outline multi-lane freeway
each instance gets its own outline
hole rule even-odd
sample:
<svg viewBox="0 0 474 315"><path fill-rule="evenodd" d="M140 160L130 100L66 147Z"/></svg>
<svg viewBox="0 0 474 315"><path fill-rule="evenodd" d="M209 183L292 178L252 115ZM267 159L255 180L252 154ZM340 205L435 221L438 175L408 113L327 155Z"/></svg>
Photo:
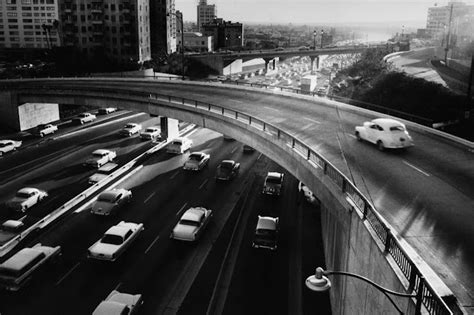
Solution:
<svg viewBox="0 0 474 315"><path fill-rule="evenodd" d="M29 237L23 245L32 245L38 242L50 246L62 246L61 259L33 278L28 285L18 292L0 292L0 314L89 314L113 290L143 295L144 302L138 314L203 314L210 310L219 310L229 314L256 313L293 313L311 309L316 298L326 306L323 312L329 313L328 295L315 296L304 290L304 278L313 271L314 265L324 265L319 229L313 229L320 224L317 206L298 200L297 180L286 174L282 197L263 196L260 191L267 171L286 171L258 152L244 153L240 142L224 140L221 134L205 129L196 129L187 134L194 142L193 149L211 154L209 167L197 172L183 171L182 166L190 152L180 155L170 155L160 149L113 186L133 191L133 200L114 217L100 217L90 213L90 201L46 229ZM50 196L41 204L27 211L27 216L39 218L88 187L87 179L94 171L81 164L98 147L117 151L116 162L121 166L153 145L148 141L140 141L138 137L124 138L118 136L118 130L127 122L141 123L145 126L156 125L160 120L138 113L118 113L91 126L66 128L62 133L39 140L29 140L24 148L0 159L0 168L4 176L0 187L3 202L22 186L32 186L47 190ZM87 249L111 226L121 221L144 223L145 229L139 239L117 262L94 261L86 257ZM204 206L214 211L214 218L197 244L185 244L169 239L170 233L183 211L192 206ZM279 216L281 224L279 248L276 252L252 249L251 245L258 214ZM224 159L233 159L242 163L239 175L231 182L217 182L215 178L217 164ZM3 219L15 215L2 208Z"/></svg>
<svg viewBox="0 0 474 315"><path fill-rule="evenodd" d="M153 82L112 79L108 81L75 80L71 83L57 80L41 81L42 85L54 88L87 89L100 84L102 89L126 88L132 90L161 93L217 104L260 118L290 133L318 151L349 177L371 200L381 214L412 247L418 252L455 294L462 305L468 308L473 306L474 252L471 240L474 239L474 231L471 224L474 220L474 169L472 145L461 145L432 133L408 126L416 146L404 152L380 152L373 146L355 141L354 126L373 118L374 114L349 110L343 105L327 106L325 100L313 100L290 97L248 89L230 88L222 86L193 84L192 88L180 82ZM22 82L24 88L29 82Z"/></svg>

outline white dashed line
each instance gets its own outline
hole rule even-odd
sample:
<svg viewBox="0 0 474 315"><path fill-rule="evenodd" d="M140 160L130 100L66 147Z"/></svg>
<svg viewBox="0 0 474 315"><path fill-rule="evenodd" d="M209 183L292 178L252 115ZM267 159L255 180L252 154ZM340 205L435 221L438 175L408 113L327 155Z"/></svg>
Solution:
<svg viewBox="0 0 474 315"><path fill-rule="evenodd" d="M114 290L118 291L122 284L121 282L119 283L118 283L116 287L115 286Z"/></svg>
<svg viewBox="0 0 474 315"><path fill-rule="evenodd" d="M237 147L235 147L231 152L232 155L237 149Z"/></svg>
<svg viewBox="0 0 474 315"><path fill-rule="evenodd" d="M57 286L58 285L72 273L80 264L80 262L76 263L62 278L57 281L55 285Z"/></svg>
<svg viewBox="0 0 474 315"><path fill-rule="evenodd" d="M356 139L358 138L354 135L350 133L347 133L347 135L355 139Z"/></svg>
<svg viewBox="0 0 474 315"><path fill-rule="evenodd" d="M153 192L145 199L144 203L146 203L154 196L155 192Z"/></svg>
<svg viewBox="0 0 474 315"><path fill-rule="evenodd" d="M145 251L145 254L149 253L148 252L157 241L159 240L160 236L159 234L148 247Z"/></svg>
<svg viewBox="0 0 474 315"><path fill-rule="evenodd" d="M183 205L177 213L176 216L180 216L180 213L184 210L187 205L187 203L183 204Z"/></svg>
<svg viewBox="0 0 474 315"><path fill-rule="evenodd" d="M180 171L178 170L170 176L170 179L172 179L178 175Z"/></svg>
<svg viewBox="0 0 474 315"><path fill-rule="evenodd" d="M209 178L205 179L201 185L200 184L199 189L200 189L207 183L209 179L207 179Z"/></svg>
<svg viewBox="0 0 474 315"><path fill-rule="evenodd" d="M262 154L261 152L257 159L257 162L259 160L262 155Z"/></svg>
<svg viewBox="0 0 474 315"><path fill-rule="evenodd" d="M404 160L403 159L403 163L414 169L419 172L423 174L424 175L429 177L430 175L430 174L413 165L408 162Z"/></svg>
<svg viewBox="0 0 474 315"><path fill-rule="evenodd" d="M309 121L313 122L317 124L321 124L321 122L313 119L311 118L304 117L304 119L308 120Z"/></svg>

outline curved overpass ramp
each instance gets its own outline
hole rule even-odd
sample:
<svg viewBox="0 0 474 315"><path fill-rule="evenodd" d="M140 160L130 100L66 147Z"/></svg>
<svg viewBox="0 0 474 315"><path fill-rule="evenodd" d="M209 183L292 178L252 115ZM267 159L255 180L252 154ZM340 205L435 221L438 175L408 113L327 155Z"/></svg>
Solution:
<svg viewBox="0 0 474 315"><path fill-rule="evenodd" d="M382 115L332 101L245 88L230 87L221 85L179 82L160 82L135 79L62 79L13 81L0 83L3 90L34 91L52 92L61 91L65 94L75 95L77 105L88 91L110 92L137 91L190 99L217 105L256 117L286 132L321 154L343 173L370 201L389 224L396 230L397 234L413 247L455 294L461 305L468 311L473 311L474 299L474 231L473 227L474 217L474 144L406 121L416 146L404 152L379 152L374 146L356 141L353 135L354 126L368 120ZM241 136L238 131L231 128L222 131L252 145L252 137ZM278 156L269 156L279 162ZM103 102L95 105L104 106Z"/></svg>

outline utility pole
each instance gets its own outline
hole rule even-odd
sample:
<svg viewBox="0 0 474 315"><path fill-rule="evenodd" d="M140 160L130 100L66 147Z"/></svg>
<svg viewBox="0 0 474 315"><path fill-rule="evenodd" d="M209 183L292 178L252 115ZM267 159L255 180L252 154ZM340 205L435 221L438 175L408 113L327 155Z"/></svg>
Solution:
<svg viewBox="0 0 474 315"><path fill-rule="evenodd" d="M453 8L453 3L451 3L450 9L450 13L448 27L448 31L446 40L445 55L445 65L447 68L448 64L448 56L450 37L451 27Z"/></svg>

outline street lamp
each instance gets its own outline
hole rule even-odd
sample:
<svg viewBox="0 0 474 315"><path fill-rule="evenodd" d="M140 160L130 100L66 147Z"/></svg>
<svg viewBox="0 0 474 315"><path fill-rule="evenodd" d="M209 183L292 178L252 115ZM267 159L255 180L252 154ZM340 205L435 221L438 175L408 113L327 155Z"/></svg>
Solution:
<svg viewBox="0 0 474 315"><path fill-rule="evenodd" d="M316 47L316 40L317 32L315 29L313 33L314 39L314 43L313 48L315 51Z"/></svg>
<svg viewBox="0 0 474 315"><path fill-rule="evenodd" d="M170 15L174 15L179 21L180 19L181 33L181 51L182 63L181 61L182 67L182 80L186 79L185 78L184 56L184 34L183 17L182 15L180 16L175 13L171 12L169 12L168 11L167 16L170 17Z"/></svg>
<svg viewBox="0 0 474 315"><path fill-rule="evenodd" d="M390 290L383 287L378 284L367 278L354 273L347 272L341 271L326 271L320 267L316 267L315 274L308 277L305 282L306 285L310 290L318 292L323 292L328 291L331 287L331 281L325 276L332 275L342 275L357 278L364 281L368 283L384 294L388 298L392 305L396 308L399 314L405 314L393 300L389 294L401 297L416 298L416 302L415 315L421 315L422 294L424 283L424 279L422 276L420 279L418 289L416 295L402 293Z"/></svg>
<svg viewBox="0 0 474 315"><path fill-rule="evenodd" d="M323 46L323 42L324 30L321 30L321 43L320 47L322 50Z"/></svg>

